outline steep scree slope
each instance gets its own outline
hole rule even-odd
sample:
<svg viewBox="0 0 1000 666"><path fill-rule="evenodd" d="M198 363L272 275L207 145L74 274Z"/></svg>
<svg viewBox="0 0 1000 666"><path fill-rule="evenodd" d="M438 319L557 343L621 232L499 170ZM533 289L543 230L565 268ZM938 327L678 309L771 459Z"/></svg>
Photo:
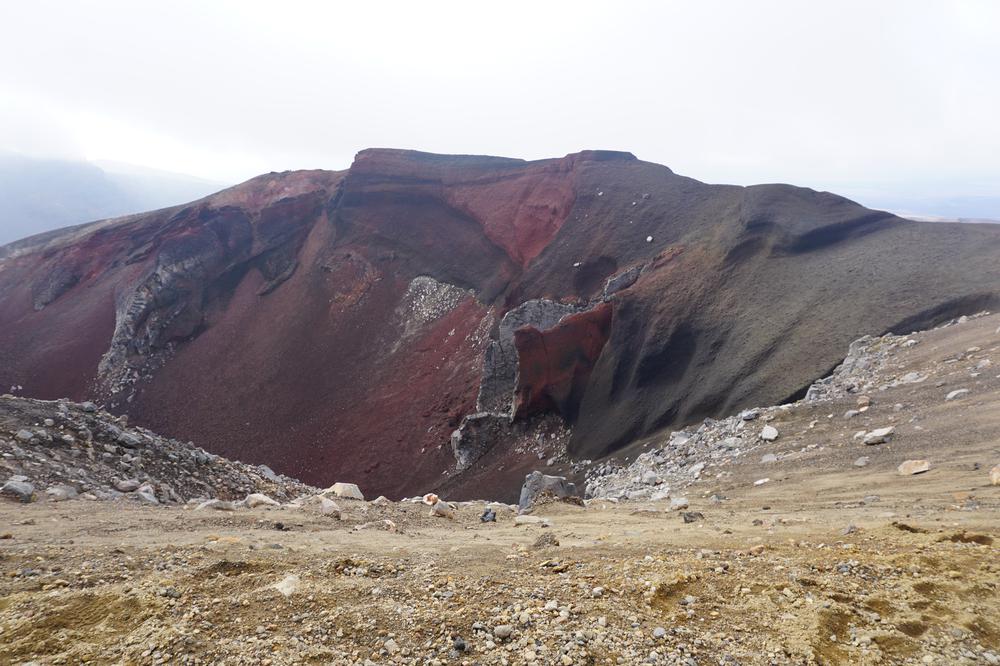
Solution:
<svg viewBox="0 0 1000 666"><path fill-rule="evenodd" d="M861 335L910 330L995 305L1000 291L1000 227L919 223L864 208L835 195L782 185L743 187L707 185L623 153L591 151L540 162L375 149L360 152L349 171L272 173L186 206L51 233L0 248L0 385L38 398L94 398L150 428L324 486L337 479L357 481L367 493L401 495L443 486L456 496L490 493L514 495L519 477L543 456L556 457L554 469L565 469L569 458L596 458L661 429L791 397L836 365L848 343ZM455 450L467 464L455 473Z"/></svg>

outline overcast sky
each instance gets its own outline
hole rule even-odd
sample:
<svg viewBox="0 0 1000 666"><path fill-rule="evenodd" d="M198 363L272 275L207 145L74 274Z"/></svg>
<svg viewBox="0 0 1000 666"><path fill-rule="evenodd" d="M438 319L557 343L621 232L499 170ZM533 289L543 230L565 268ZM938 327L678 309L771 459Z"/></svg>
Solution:
<svg viewBox="0 0 1000 666"><path fill-rule="evenodd" d="M347 167L358 150L374 146L540 158L591 148L623 149L705 181L744 183L783 181L835 190L899 184L964 194L1000 194L1000 2L845 1L617 2L425 2L89 1L0 1L0 148L38 155L124 161L233 183L269 170Z"/></svg>

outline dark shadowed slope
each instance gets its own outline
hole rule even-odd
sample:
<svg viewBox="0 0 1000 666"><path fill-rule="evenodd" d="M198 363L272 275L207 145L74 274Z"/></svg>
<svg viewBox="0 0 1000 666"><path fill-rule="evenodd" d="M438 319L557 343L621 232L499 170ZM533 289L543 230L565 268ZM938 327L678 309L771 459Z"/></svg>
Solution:
<svg viewBox="0 0 1000 666"><path fill-rule="evenodd" d="M782 401L834 367L849 342L862 334L918 328L996 303L1000 290L1000 226L912 223L827 193L780 185L743 187L707 185L622 153L591 151L542 162L367 149L346 172L293 172L267 175L186 206L110 221L0 250L0 377L0 385L20 385L34 397L95 396L167 435L187 438L227 456L263 463L316 484L353 479L368 493L409 494L442 485L458 496L508 492L542 456L598 457L652 432L747 406Z"/></svg>

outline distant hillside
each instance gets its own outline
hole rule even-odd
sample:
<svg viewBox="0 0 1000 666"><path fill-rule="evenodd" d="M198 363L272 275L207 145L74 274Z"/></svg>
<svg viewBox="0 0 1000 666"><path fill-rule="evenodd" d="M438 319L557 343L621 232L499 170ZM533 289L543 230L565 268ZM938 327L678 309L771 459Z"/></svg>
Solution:
<svg viewBox="0 0 1000 666"><path fill-rule="evenodd" d="M99 219L160 208L196 199L223 188L223 184L187 176L116 163L93 164L88 162L32 158L10 153L0 153L0 245L49 230Z"/></svg>

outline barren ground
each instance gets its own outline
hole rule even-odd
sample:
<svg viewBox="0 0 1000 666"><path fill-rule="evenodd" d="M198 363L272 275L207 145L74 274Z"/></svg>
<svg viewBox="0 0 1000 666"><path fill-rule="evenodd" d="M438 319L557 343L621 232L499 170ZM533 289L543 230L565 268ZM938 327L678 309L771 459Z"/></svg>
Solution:
<svg viewBox="0 0 1000 666"><path fill-rule="evenodd" d="M545 503L532 514L551 519L551 526L514 526L514 512L502 510L496 523L479 523L482 504L461 505L455 521L430 517L421 504L345 502L342 521L306 509L264 508L227 513L80 500L0 505L0 663L457 664L751 664L1000 663L1000 486L990 486L989 470L1000 461L1000 317L992 316L914 336L920 343L900 353L894 373L926 372L928 380L873 393L873 408L849 420L843 417L855 399L792 407L772 423L783 434L717 478L703 479L686 492L691 508L705 518L686 524L666 503ZM895 425L892 442L869 447L852 438L856 430ZM927 458L932 470L919 476L899 477L895 466L909 458ZM972 376L970 358L994 363ZM961 387L970 394L947 402L943 396ZM764 453L779 453L778 463L759 463ZM559 545L534 545L544 535L553 535ZM862 454L871 457L867 468L851 464ZM286 579L288 596L273 586Z"/></svg>

